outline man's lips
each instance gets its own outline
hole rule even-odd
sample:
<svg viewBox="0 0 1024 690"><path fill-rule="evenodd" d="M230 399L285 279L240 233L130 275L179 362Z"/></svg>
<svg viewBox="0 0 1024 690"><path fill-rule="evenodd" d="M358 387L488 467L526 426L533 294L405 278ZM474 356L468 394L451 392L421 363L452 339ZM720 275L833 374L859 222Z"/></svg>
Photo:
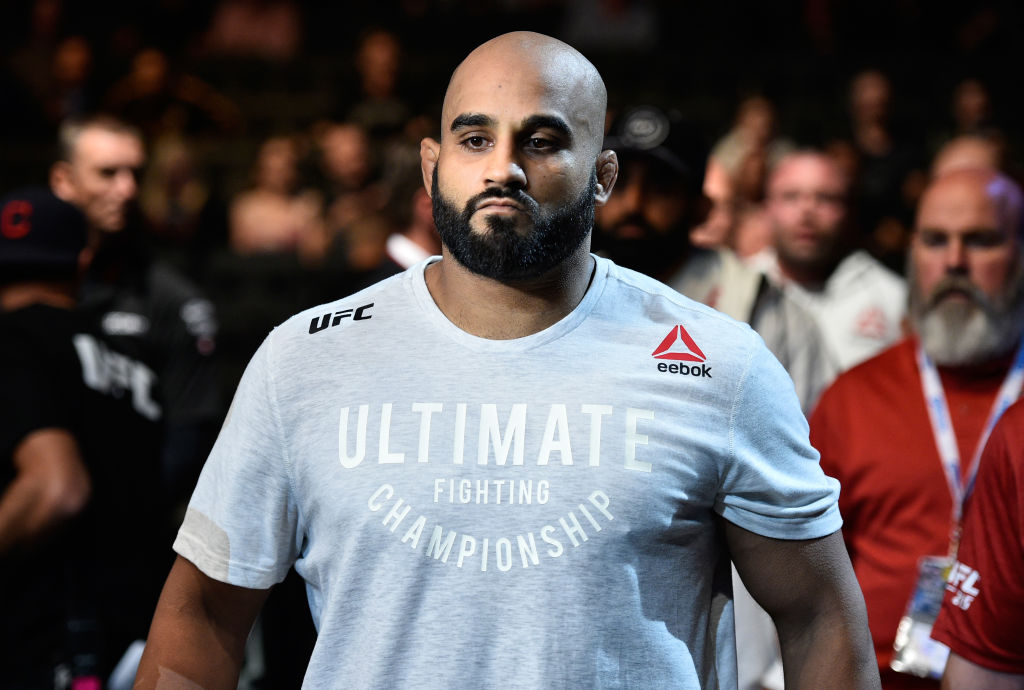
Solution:
<svg viewBox="0 0 1024 690"><path fill-rule="evenodd" d="M476 211L486 210L490 212L509 213L523 212L524 210L519 204L508 199L500 198L486 200L482 202L477 206Z"/></svg>
<svg viewBox="0 0 1024 690"><path fill-rule="evenodd" d="M948 300L952 301L971 302L975 301L974 295L970 291L959 288L949 288L943 290L934 296L932 300L933 305Z"/></svg>

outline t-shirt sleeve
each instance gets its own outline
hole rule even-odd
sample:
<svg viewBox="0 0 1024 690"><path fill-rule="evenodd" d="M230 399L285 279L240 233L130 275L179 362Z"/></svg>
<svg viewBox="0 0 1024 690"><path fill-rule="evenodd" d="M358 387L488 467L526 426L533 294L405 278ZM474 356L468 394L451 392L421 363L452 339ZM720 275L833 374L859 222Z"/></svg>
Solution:
<svg viewBox="0 0 1024 690"><path fill-rule="evenodd" d="M290 463L275 396L272 361L273 332L262 344L245 371L219 436L202 471L173 548L209 576L220 581L251 588L267 588L281 581L296 558L299 550L298 518L289 476Z"/></svg>
<svg viewBox="0 0 1024 690"><path fill-rule="evenodd" d="M1018 674L1024 673L1024 580L1021 576L1024 559L1024 449L1024 407L1019 403L1003 417L993 432L979 466L975 490L966 507L962 538L957 558L948 578L942 608L933 630L933 637L948 646L961 657L990 670Z"/></svg>
<svg viewBox="0 0 1024 690"><path fill-rule="evenodd" d="M817 538L833 533L842 526L837 504L839 485L820 470L818 452L809 444L807 423L791 382L783 367L760 342L751 355L738 388L730 415L727 462L721 471L721 485L715 508L724 518L745 529L768 537L792 540Z"/></svg>

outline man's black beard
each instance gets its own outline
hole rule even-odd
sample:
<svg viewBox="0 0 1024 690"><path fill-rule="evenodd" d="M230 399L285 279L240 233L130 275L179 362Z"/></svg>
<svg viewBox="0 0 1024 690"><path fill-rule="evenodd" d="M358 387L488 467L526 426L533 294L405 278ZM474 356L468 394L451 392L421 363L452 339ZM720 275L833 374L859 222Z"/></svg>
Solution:
<svg viewBox="0 0 1024 690"><path fill-rule="evenodd" d="M612 260L617 264L637 271L660 280L668 280L669 275L689 252L691 245L689 239L689 222L686 218L667 232L662 233L650 226L642 215L631 215L621 221L618 225L634 225L645 229L642 237L620 237L616 227L603 230L599 227L594 236L593 244L595 252Z"/></svg>
<svg viewBox="0 0 1024 690"><path fill-rule="evenodd" d="M579 197L565 207L545 216L540 212L538 203L520 189L493 187L469 199L461 212L440 193L436 166L432 181L432 198L433 218L442 242L456 261L474 273L497 280L523 280L539 277L564 261L579 248L593 228L596 186L596 171L592 173L588 186ZM470 220L480 203L491 198L507 198L517 203L531 219L533 227L525 236L516 233L516 218L491 215L485 217L489 232L481 234L471 229Z"/></svg>

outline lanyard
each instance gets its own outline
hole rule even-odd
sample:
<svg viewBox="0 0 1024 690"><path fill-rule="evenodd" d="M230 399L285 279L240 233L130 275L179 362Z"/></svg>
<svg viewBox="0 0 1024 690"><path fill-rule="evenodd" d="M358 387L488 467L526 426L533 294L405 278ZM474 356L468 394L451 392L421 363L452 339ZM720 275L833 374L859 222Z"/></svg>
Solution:
<svg viewBox="0 0 1024 690"><path fill-rule="evenodd" d="M986 442L1000 416L1019 396L1024 385L1024 340L1017 351L1012 365L998 392L967 470L965 481L961 483L959 449L945 395L937 369L920 344L917 353L917 362L921 376L924 395L934 435L953 501L954 524L959 525L962 516L963 504L973 488L980 458Z"/></svg>

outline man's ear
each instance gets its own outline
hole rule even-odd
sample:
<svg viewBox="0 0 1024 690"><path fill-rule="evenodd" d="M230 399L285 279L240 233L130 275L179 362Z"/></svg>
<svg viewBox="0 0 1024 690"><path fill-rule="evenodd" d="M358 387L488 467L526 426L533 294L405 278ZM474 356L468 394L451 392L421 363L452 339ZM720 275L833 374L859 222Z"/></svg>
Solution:
<svg viewBox="0 0 1024 690"><path fill-rule="evenodd" d="M420 150L421 162L421 170L424 186L429 197L432 192L432 179L438 160L440 143L432 138L427 137L421 140Z"/></svg>
<svg viewBox="0 0 1024 690"><path fill-rule="evenodd" d="M599 155L596 162L597 184L595 196L595 201L596 205L602 205L608 200L617 179L619 170L617 155L613 150L604 150Z"/></svg>
<svg viewBox="0 0 1024 690"><path fill-rule="evenodd" d="M65 201L73 203L75 195L75 189L71 179L72 172L70 164L66 161L58 161L51 166L49 177L49 181L51 189L56 196Z"/></svg>

